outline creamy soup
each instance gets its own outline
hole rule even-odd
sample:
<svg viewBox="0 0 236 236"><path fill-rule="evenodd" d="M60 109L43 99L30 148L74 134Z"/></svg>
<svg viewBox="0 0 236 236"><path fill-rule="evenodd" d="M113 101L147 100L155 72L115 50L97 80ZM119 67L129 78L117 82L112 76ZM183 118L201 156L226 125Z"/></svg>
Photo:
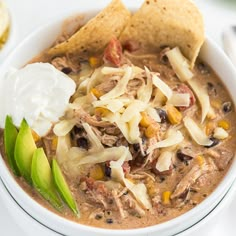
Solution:
<svg viewBox="0 0 236 236"><path fill-rule="evenodd" d="M82 56L78 59L75 55L67 54L50 57L44 53L32 60L32 65L38 62L48 63L75 82L76 88L63 115L49 130L45 135L39 135L31 128L37 148L42 147L50 164L54 158L58 162L78 210L77 215L66 205L59 211L48 202L38 189L42 190L33 179L34 187L28 184L24 175L19 177L15 176L16 180L29 195L38 202L52 211L64 217L82 224L104 228L121 229L140 228L165 222L185 213L199 204L210 195L225 176L234 158L236 141L234 135L236 126L234 105L227 90L212 68L198 57L193 68L178 47L161 46L156 52L151 52L132 39L123 44L116 37L112 37L102 52L95 52L87 57ZM3 128L0 134L1 140L0 144L2 155L6 161L7 159L4 149Z"/></svg>

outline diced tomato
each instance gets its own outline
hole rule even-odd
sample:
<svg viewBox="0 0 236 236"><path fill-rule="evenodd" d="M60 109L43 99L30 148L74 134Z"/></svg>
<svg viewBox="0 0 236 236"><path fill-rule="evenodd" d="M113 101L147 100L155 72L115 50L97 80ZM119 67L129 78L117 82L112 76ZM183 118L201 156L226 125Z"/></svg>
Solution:
<svg viewBox="0 0 236 236"><path fill-rule="evenodd" d="M128 162L127 161L123 163L122 167L125 174L128 174L130 171L130 166Z"/></svg>
<svg viewBox="0 0 236 236"><path fill-rule="evenodd" d="M188 107L179 107L180 110L185 110L195 104L196 100L195 96L194 96L193 92L187 85L182 83L182 84L179 85L176 89L177 92L182 93L188 93L190 96L190 103Z"/></svg>
<svg viewBox="0 0 236 236"><path fill-rule="evenodd" d="M109 62L115 65L116 66L120 66L122 57L122 48L121 44L119 40L115 38L112 38L109 43L104 52L104 56L103 58L105 62Z"/></svg>

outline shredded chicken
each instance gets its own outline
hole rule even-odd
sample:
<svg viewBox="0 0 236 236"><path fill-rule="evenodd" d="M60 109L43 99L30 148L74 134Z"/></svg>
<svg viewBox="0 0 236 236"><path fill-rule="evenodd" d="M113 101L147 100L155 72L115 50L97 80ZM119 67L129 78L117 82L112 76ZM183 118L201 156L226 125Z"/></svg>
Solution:
<svg viewBox="0 0 236 236"><path fill-rule="evenodd" d="M113 80L115 79L112 77L108 78L106 80L95 87L101 94L105 94L112 90L116 85L117 84L117 80Z"/></svg>
<svg viewBox="0 0 236 236"><path fill-rule="evenodd" d="M121 196L121 200L123 204L125 209L129 209L129 211L133 211L135 213L140 216L144 216L145 215L145 211L140 207L136 200L129 194L128 194Z"/></svg>
<svg viewBox="0 0 236 236"><path fill-rule="evenodd" d="M72 59L65 56L61 56L63 57L58 57L54 58L51 62L52 65L54 66L59 70L67 74L71 73L69 72L73 72L75 73L79 72L80 68L80 64L76 60L75 63Z"/></svg>
<svg viewBox="0 0 236 236"><path fill-rule="evenodd" d="M215 163L219 170L223 170L227 167L229 163L232 159L234 156L234 154L230 151L224 149L220 149L220 148L215 150L209 149L207 152L207 154L211 156L213 159Z"/></svg>
<svg viewBox="0 0 236 236"><path fill-rule="evenodd" d="M111 147L115 145L118 139L118 137L116 136L105 134L102 136L101 142L105 145Z"/></svg>
<svg viewBox="0 0 236 236"><path fill-rule="evenodd" d="M203 165L201 166L197 164L195 164L192 168L181 180L176 187L175 191L174 192L171 196L171 200L172 199L179 197L181 195L194 184L199 177L206 173L208 173L216 170L217 169L215 165L211 159L209 157L208 162L203 163Z"/></svg>
<svg viewBox="0 0 236 236"><path fill-rule="evenodd" d="M101 121L95 120L97 119L93 117L86 112L81 108L79 109L74 110L74 117L79 124L83 123L87 123L92 126L99 127L103 127L114 126L109 122L105 121Z"/></svg>
<svg viewBox="0 0 236 236"><path fill-rule="evenodd" d="M123 219L127 217L127 213L123 208L123 206L119 196L118 195L117 190L113 189L115 190L112 190L112 194L118 209L121 217Z"/></svg>

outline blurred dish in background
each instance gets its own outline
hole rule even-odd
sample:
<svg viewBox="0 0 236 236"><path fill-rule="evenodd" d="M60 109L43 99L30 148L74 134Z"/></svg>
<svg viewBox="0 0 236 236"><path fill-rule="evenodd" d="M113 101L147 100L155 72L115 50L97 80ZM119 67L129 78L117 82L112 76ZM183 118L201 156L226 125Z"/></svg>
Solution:
<svg viewBox="0 0 236 236"><path fill-rule="evenodd" d="M6 42L8 38L9 30L10 18L8 10L5 4L2 0L0 0L0 51Z"/></svg>

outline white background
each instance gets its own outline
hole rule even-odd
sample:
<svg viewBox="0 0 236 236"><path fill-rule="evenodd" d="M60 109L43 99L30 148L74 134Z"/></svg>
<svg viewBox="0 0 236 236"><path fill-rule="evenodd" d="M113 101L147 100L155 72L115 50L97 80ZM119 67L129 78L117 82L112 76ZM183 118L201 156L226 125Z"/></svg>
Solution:
<svg viewBox="0 0 236 236"><path fill-rule="evenodd" d="M53 19L58 15L65 13L63 12L73 11L73 8L79 8L80 4L100 4L104 6L109 1L105 0L37 0L5 0L13 17L13 21L15 29L15 37L12 43L14 47L31 32L39 26ZM195 0L203 14L205 19L206 33L215 40L218 44L222 46L222 42L221 39L223 30L233 24L236 24L236 0ZM196 230L187 235L195 236L199 235L204 236L232 236L236 235L236 196L234 193L235 201L231 202L230 207L225 207L212 219ZM8 213L1 198L2 189L0 185L0 235L5 236L22 236L26 234L22 230ZM144 1L136 0L127 0L128 3L136 1L139 6ZM3 61L8 52L6 52L0 57ZM35 232L34 236L41 235L40 232Z"/></svg>

